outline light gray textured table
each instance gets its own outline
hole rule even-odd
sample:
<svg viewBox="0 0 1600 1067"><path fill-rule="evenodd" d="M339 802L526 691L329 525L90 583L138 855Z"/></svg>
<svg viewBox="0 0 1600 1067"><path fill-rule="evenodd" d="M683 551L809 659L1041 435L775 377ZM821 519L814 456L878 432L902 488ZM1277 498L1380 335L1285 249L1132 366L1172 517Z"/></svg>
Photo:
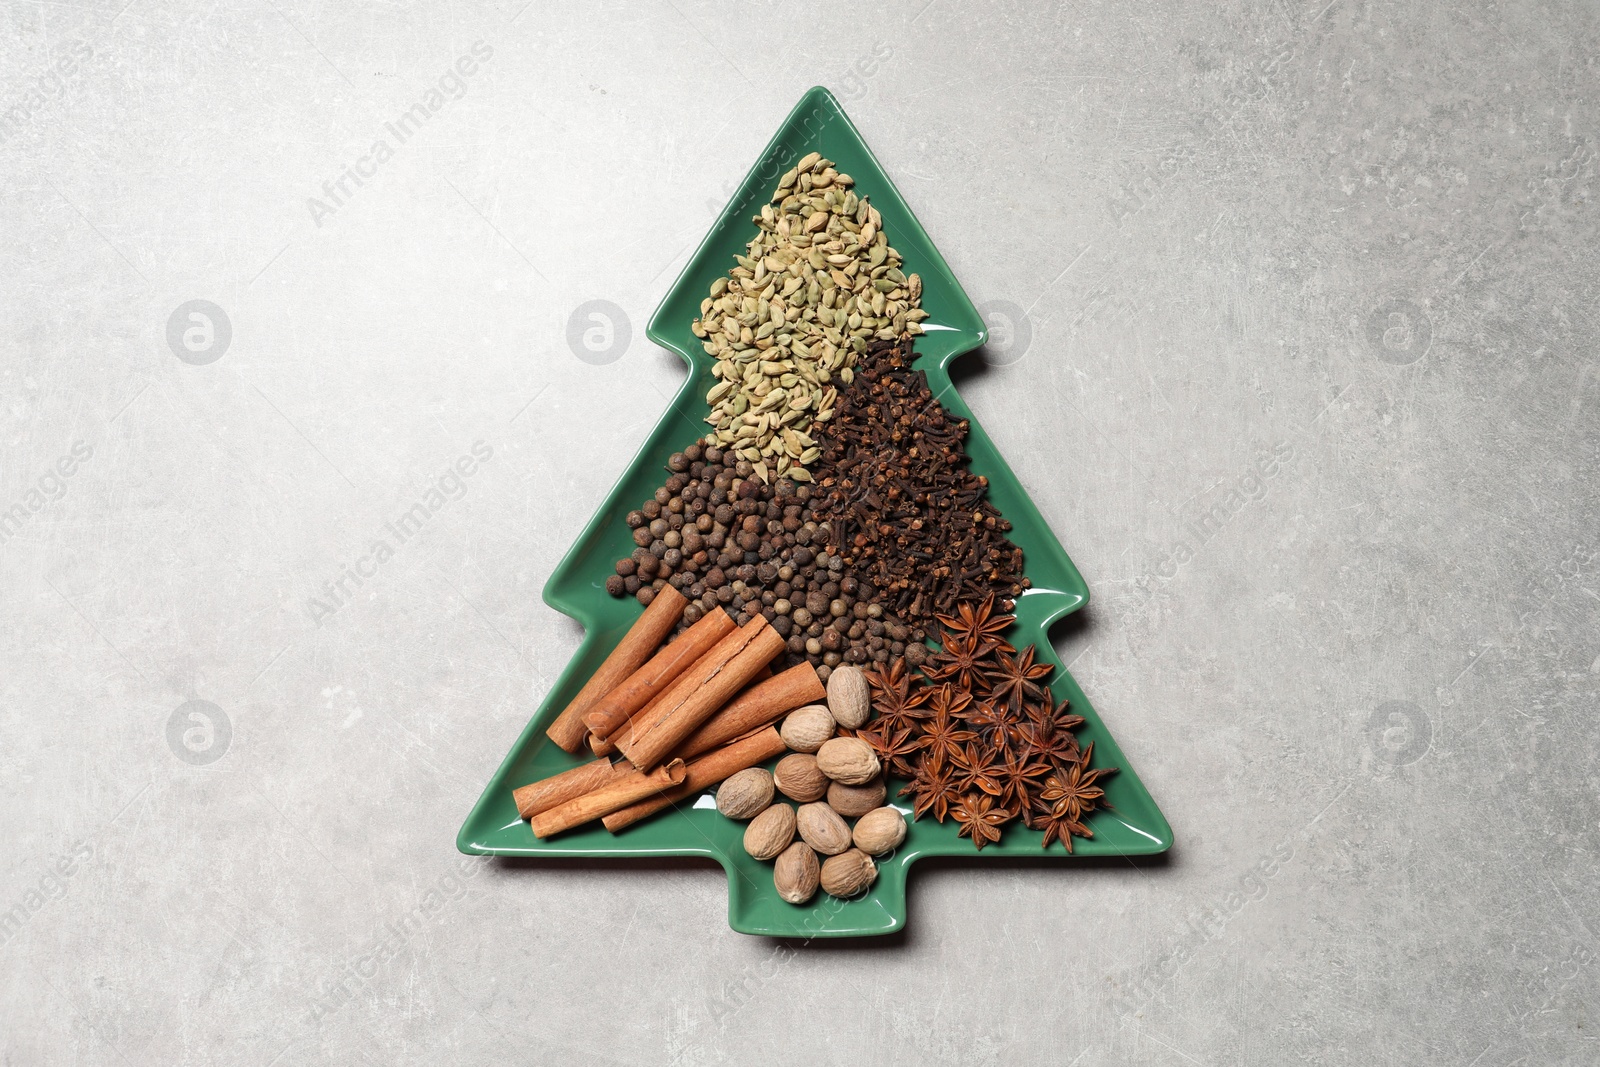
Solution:
<svg viewBox="0 0 1600 1067"><path fill-rule="evenodd" d="M1587 1064L1600 1059L1597 518L1596 17L1593 5L1156 4L812 6L750 3L364 5L298 2L6 4L0 108L5 348L0 486L4 669L0 674L0 1064L1286 1064ZM913 877L909 932L886 943L779 945L727 930L724 874L704 864L514 866L456 855L455 829L580 636L539 599L541 585L679 384L681 368L643 338L643 323L783 114L813 82L833 87L997 332L961 389L1087 577L1096 599L1061 651L1175 827L1166 863L926 868ZM434 487L443 495L421 531L367 564L373 541ZM445 477L473 449L488 454L470 477Z"/></svg>

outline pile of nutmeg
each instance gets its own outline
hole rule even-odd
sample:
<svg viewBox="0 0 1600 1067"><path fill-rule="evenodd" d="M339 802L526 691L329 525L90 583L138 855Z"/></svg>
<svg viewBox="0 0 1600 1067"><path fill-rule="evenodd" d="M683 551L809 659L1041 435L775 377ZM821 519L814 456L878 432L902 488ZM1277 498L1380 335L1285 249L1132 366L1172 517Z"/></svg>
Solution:
<svg viewBox="0 0 1600 1067"><path fill-rule="evenodd" d="M855 736L835 736L840 727L852 731L864 725L871 713L869 684L861 669L843 664L833 670L826 683L827 704L808 705L790 712L778 732L791 751L771 772L760 766L741 771L724 780L716 794L717 809L727 818L750 821L743 838L746 851L759 861L775 860L774 883L779 896L792 904L806 904L820 887L835 898L855 897L872 885L878 873L874 861L902 844L908 829L902 811L886 804L886 785L880 761L871 746ZM774 797L777 792L801 805L797 809ZM856 819L853 829L845 820Z"/></svg>

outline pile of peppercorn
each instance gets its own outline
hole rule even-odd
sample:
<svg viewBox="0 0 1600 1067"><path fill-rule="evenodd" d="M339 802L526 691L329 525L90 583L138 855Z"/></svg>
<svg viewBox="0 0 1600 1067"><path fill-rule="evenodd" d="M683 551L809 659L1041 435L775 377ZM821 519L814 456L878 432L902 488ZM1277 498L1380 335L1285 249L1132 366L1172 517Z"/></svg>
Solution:
<svg viewBox="0 0 1600 1067"><path fill-rule="evenodd" d="M754 477L752 464L716 447L697 443L669 457L667 482L626 519L637 548L618 563L605 588L614 595L631 594L647 606L657 590L669 583L691 600L679 624L680 631L720 605L741 625L761 614L787 642L786 666L809 660L824 680L836 664L883 665L906 654L908 646L923 652L926 633L885 611L876 590L847 572L842 559L828 551L829 526L815 517L813 487L783 479L769 485Z"/></svg>

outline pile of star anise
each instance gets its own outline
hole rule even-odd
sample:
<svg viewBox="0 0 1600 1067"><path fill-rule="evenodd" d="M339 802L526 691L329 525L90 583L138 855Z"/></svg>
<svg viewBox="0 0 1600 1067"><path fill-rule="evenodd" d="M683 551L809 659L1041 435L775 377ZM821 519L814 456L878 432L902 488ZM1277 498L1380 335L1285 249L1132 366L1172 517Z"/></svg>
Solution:
<svg viewBox="0 0 1600 1067"><path fill-rule="evenodd" d="M1113 768L1089 769L1094 745L1080 750L1074 731L1084 720L1068 712L1066 701L1056 706L1047 679L1054 668L1037 662L1033 645L1019 652L1002 636L1015 617L996 613L993 596L978 602L961 602L954 614L936 616L944 631L942 648L930 656L917 674L908 674L903 660L867 672L877 718L857 735L871 744L891 774L911 781L898 795L912 798L915 819L930 813L936 820L955 819L959 836L968 836L978 849L999 840L1004 826L1015 820L1043 833L1043 847L1058 839L1070 853L1072 836L1093 837L1083 819L1101 803L1104 793L1097 783Z"/></svg>

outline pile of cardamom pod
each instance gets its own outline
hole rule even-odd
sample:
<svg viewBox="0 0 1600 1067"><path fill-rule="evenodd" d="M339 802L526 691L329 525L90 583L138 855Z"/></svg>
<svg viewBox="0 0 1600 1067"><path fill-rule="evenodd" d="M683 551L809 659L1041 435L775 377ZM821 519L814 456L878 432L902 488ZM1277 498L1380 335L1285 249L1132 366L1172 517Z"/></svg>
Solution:
<svg viewBox="0 0 1600 1067"><path fill-rule="evenodd" d="M879 212L853 190L854 181L815 151L783 175L771 200L752 220L760 229L728 276L715 280L691 329L717 362L712 371L718 382L706 395L712 411L705 421L714 427L703 443L731 450L750 462L762 483L784 476L803 483L812 480L806 468L821 455L808 430L831 417L838 399L835 383L850 384L857 359L870 343L922 332L921 277L902 273L902 257L889 245Z"/></svg>

